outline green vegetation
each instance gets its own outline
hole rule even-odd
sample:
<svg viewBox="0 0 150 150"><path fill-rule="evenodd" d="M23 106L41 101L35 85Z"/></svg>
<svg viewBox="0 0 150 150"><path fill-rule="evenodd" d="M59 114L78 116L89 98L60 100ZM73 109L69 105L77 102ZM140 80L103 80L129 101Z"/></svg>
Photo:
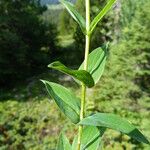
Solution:
<svg viewBox="0 0 150 150"><path fill-rule="evenodd" d="M86 105L87 111L87 115L93 112L101 112L114 113L131 122L150 140L150 118L149 120L150 112L150 77L150 43L150 27L149 29L150 12L149 8L150 4L149 0L132 0L124 1L122 0L118 5L103 18L102 22L98 24L96 30L93 34L93 38L95 37L97 42L90 46L94 48L105 41L109 40L111 41L105 71L101 79L94 88L87 90L87 101ZM46 92L39 80L40 79L50 80L50 81L59 83L73 91L80 96L80 88L71 78L56 71L48 71L50 72L39 71L43 73L30 78L25 78L26 82L19 80L19 84L9 90L4 90L1 83L0 98L0 150L48 150L55 150L59 134L63 130L72 144L74 135L77 134L78 129L74 126L70 122L63 114L59 112L57 107L53 100L48 100ZM82 39L81 31L77 25L71 19L72 28L64 34L58 32L58 44L57 55L52 52L53 56L53 59L57 59L62 62L67 66L76 69L83 60L83 55L84 39ZM103 138L103 150L150 150L149 146L138 142L118 132L108 129ZM92 1L92 18L98 13L100 8L105 5L106 1L102 0ZM2 19L7 19L1 14L0 30L5 30L2 26L2 22L5 23ZM47 60L44 57L44 62L41 67L46 65L51 62L51 58ZM76 33L81 34L80 39L76 40L74 36ZM13 82L10 78L7 82L7 84L12 84L16 80L15 77ZM51 24L51 19L47 23L47 19L44 18L44 24ZM1 51L9 44L1 44ZM82 13L85 9L79 9L79 3L77 4L77 9ZM4 60L0 51L0 62ZM10 65L9 56L5 61ZM0 32L0 42L2 38L2 32ZM0 4L3 7L6 1ZM11 41L11 45L15 44L15 42ZM50 14L50 9L49 14L53 16L54 12ZM56 21L52 22L61 25ZM3 69L1 66L0 69L3 73ZM81 51L76 51L78 47ZM16 73L22 77L21 73ZM42 14L38 15L40 19ZM11 52L13 52L13 48L11 47ZM71 34L73 29L74 35ZM37 54L35 58L39 58ZM105 37L107 34L109 38ZM58 31L60 30L57 25ZM101 37L101 32L103 33Z"/></svg>
<svg viewBox="0 0 150 150"><path fill-rule="evenodd" d="M91 10L90 0L86 0L85 2L86 16L85 20L80 13L76 10L72 3L68 2L64 0L59 1L65 6L67 10L75 21L77 22L80 27L82 32L85 36L85 49L84 60L78 70L74 70L67 67L59 61L56 61L47 66L50 68L55 69L68 75L74 78L76 82L80 84L81 90L81 97L77 96L72 92L63 86L54 82L50 82L45 80L40 80L44 83L49 95L50 95L55 102L59 108L70 121L78 127L78 132L75 136L71 145L64 132L61 133L59 139L56 149L59 150L86 150L84 149L93 150L97 150L102 148L102 138L107 128L119 131L123 134L125 134L139 142L142 142L146 144L150 144L143 134L132 124L118 116L114 114L110 113L93 113L88 116L86 112L87 92L87 87L91 88L95 86L100 79L103 73L105 66L108 53L108 45L95 49L89 54L90 49L91 39L92 34L97 25L106 14L111 8L116 1L117 0L109 0L107 3L91 22L90 14Z"/></svg>
<svg viewBox="0 0 150 150"><path fill-rule="evenodd" d="M29 149L36 150L38 149L47 150L47 148L51 150L55 150L56 145L58 136L61 130L66 131L68 137L72 142L74 133L78 130L73 129L71 122L66 119L64 115L60 113L55 103L42 96L34 97L26 98L26 101L20 97L26 93L20 91L15 97L19 96L19 99L14 98L9 100L0 102L0 115L1 113L0 122L0 149L2 150L13 149L17 150L22 149ZM127 99L118 100L117 98L110 101L112 102L110 103L109 99L100 99L98 92L100 90L99 87L101 85L97 85L92 91L88 89L88 99L89 101L87 105L89 114L91 109L94 111L109 112L113 112L131 121L150 139L150 135L149 126L150 122L148 118L149 118L150 112L149 114L150 103L149 99L141 99L137 104L133 100ZM111 130L108 130L103 138L104 142L103 150L113 150L117 148L121 150L125 148L130 150L134 149L141 150L149 150L149 146L140 143L127 137L122 135L121 133L115 132ZM35 89L38 85L34 83L32 91L35 95L41 92L42 86L39 90ZM77 86L75 83L73 88L72 86L72 90L76 91L76 94L79 94L79 90L77 90ZM64 85L68 87L70 86L70 83L65 81ZM105 96L104 90L101 90L103 93ZM94 103L92 102L95 98ZM65 75L63 79L65 80ZM30 88L26 90L31 90ZM57 121L57 126L55 125ZM106 74L103 76L106 77Z"/></svg>
<svg viewBox="0 0 150 150"><path fill-rule="evenodd" d="M44 23L40 16L46 9L46 7L40 5L40 2L35 0L29 0L17 1L7 0L9 1L2 0L0 3L0 46L1 44L0 53L0 84L2 88L10 86L14 88L14 84L16 84L17 80L22 80L26 78L40 73L46 70L46 65L49 61L49 58L53 59L53 56L56 52L56 41L57 31L52 24L48 24ZM10 81L12 82L7 82Z"/></svg>

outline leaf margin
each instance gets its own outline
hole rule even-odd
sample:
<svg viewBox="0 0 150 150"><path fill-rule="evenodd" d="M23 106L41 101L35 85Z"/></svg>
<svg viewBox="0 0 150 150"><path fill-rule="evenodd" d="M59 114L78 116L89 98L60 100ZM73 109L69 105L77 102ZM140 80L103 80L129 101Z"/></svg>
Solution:
<svg viewBox="0 0 150 150"><path fill-rule="evenodd" d="M94 31L94 30L97 25L102 19L105 15L111 8L117 0L109 0L105 6L98 14L92 21L90 27L89 35L90 34Z"/></svg>
<svg viewBox="0 0 150 150"><path fill-rule="evenodd" d="M86 31L86 25L85 20L80 13L76 10L74 5L71 3L65 0L59 0L65 7L74 20L78 23L84 35L85 33L85 36L87 32Z"/></svg>
<svg viewBox="0 0 150 150"><path fill-rule="evenodd" d="M72 92L63 86L59 84L52 82L47 81L45 80L41 80L41 82L43 82L46 88L48 93L52 99L54 99L54 100L61 111L62 112L63 112L65 116L70 119L72 123L77 124L79 122L80 118L80 99L76 97L76 95ZM70 97L74 97L74 105L73 103L67 104L69 103L65 103L67 102L63 100L54 93L55 95L56 96L53 95L53 91L51 91L49 90L47 85L49 85L51 89L52 83L55 87L55 85L61 89L62 91L62 89L70 95ZM69 113L68 115L67 113L68 109L72 109L71 110L75 116L77 118L73 118L72 114L71 117ZM68 107L66 110L65 109L64 107L65 106L67 106L65 107L69 106ZM60 98L62 101L59 103ZM56 97L55 96L57 97L57 99L53 97ZM60 105L64 105L62 106Z"/></svg>

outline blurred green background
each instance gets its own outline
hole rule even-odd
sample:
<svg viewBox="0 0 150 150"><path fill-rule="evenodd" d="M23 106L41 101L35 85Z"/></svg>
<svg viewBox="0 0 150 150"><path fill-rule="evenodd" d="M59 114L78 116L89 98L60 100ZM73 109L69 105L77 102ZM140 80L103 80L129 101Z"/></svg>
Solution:
<svg viewBox="0 0 150 150"><path fill-rule="evenodd" d="M73 136L77 134L77 130L74 125L69 122L59 111L55 103L48 96L43 85L39 80L42 79L58 82L74 91L80 97L80 90L78 85L69 77L56 71L47 69L47 65L53 61L58 60L62 62L66 65L73 68L78 68L83 60L84 48L84 37L81 32L79 27L71 18L64 8L55 0L0 0L0 150L54 150L57 143L57 139L61 130L66 131L67 135L72 143ZM116 4L113 8L98 25L91 39L91 50L102 45L105 42L110 41L109 55L104 75L99 83L92 89L88 89L87 112L111 112L119 115L127 119L139 128L147 137L150 141L150 0L118 0ZM103 150L150 150L149 146L140 143L118 132L108 130L104 136ZM93 18L103 7L108 0L91 0L91 17ZM73 1L80 12L84 15L84 0Z"/></svg>

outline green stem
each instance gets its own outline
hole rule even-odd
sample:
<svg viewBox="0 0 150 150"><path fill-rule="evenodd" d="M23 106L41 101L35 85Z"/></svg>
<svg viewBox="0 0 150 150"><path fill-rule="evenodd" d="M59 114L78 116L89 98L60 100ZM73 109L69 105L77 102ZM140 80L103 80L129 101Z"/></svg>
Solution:
<svg viewBox="0 0 150 150"><path fill-rule="evenodd" d="M87 70L88 68L88 59L90 44L90 35L88 34L90 30L90 0L85 0L86 12L86 28L87 34L85 38L86 39L85 48L85 53L84 66L84 70ZM86 92L86 88L85 84L82 83L81 99L81 107L80 116L80 120L82 120L84 118L85 108ZM82 135L83 127L81 124L79 127L78 141L77 150L80 150L81 146L81 139Z"/></svg>

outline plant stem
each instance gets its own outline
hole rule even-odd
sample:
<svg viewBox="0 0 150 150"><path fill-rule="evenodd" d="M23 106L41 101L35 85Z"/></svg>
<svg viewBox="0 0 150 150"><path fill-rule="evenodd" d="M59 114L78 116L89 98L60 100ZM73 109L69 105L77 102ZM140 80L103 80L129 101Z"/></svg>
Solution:
<svg viewBox="0 0 150 150"><path fill-rule="evenodd" d="M87 33L85 37L86 41L85 46L85 51L84 66L84 70L86 70L87 72L88 66L88 59L90 44L90 35L88 34L90 29L90 0L85 0L86 14L86 29ZM85 84L82 83L81 100L81 106L80 117L80 121L84 118L85 108L86 92L86 88ZM83 127L81 124L79 127L78 141L77 150L80 150L81 146L81 139L82 135Z"/></svg>

